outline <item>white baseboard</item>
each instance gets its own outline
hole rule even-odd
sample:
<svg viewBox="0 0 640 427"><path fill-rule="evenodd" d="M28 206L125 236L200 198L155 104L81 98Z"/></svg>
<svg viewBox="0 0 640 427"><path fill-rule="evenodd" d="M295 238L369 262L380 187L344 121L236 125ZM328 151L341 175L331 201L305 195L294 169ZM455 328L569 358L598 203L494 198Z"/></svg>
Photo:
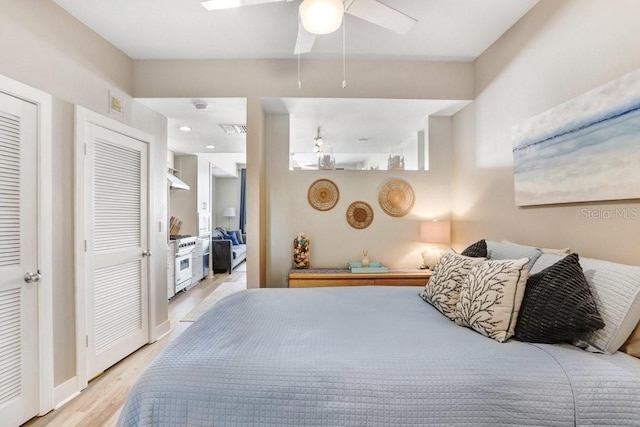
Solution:
<svg viewBox="0 0 640 427"><path fill-rule="evenodd" d="M67 403L72 400L80 394L80 391L78 387L78 378L79 377L75 376L58 386L54 388L54 410L56 410L63 406Z"/></svg>
<svg viewBox="0 0 640 427"><path fill-rule="evenodd" d="M151 343L159 340L170 334L172 330L171 325L169 320L167 320L160 325L155 328L153 336L158 338L152 339Z"/></svg>

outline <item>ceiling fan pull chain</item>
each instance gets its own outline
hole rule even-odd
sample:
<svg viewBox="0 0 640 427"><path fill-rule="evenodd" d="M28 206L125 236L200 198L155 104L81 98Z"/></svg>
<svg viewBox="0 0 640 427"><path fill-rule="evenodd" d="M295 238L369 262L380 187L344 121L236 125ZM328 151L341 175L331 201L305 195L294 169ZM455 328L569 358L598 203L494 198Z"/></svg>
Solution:
<svg viewBox="0 0 640 427"><path fill-rule="evenodd" d="M296 47L297 53L297 85L298 89L301 89L302 85L301 81L300 60L301 62L300 54L301 56L300 50L297 45ZM298 8L298 23L299 27L298 31L300 34L300 29L302 25L302 23L300 13Z"/></svg>
<svg viewBox="0 0 640 427"><path fill-rule="evenodd" d="M297 83L298 89L301 89L302 86L300 74L300 53L298 53L297 57L297 65L298 75L298 79Z"/></svg>
<svg viewBox="0 0 640 427"><path fill-rule="evenodd" d="M342 89L346 88L347 84L346 77L346 15L343 15L343 46L343 76Z"/></svg>

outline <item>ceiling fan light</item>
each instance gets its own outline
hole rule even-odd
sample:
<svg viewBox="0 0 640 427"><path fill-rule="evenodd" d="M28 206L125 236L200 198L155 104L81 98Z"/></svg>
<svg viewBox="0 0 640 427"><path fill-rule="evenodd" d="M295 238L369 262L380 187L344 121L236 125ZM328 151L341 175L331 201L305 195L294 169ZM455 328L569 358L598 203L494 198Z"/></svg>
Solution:
<svg viewBox="0 0 640 427"><path fill-rule="evenodd" d="M344 13L344 6L341 0L304 0L300 6L299 10L302 23L304 28L310 33L319 35L332 33L340 27Z"/></svg>

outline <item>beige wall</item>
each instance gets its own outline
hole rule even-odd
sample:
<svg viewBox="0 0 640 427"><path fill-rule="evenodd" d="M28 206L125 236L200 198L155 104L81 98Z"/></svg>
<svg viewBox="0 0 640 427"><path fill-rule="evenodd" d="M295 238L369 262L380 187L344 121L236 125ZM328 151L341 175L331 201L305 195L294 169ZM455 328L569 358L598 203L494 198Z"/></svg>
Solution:
<svg viewBox="0 0 640 427"><path fill-rule="evenodd" d="M370 261L381 261L386 265L397 267L416 267L422 263L421 253L426 244L419 242L420 223L427 219L449 219L450 203L451 119L447 117L430 117L428 128L428 140L431 163L428 171L292 171L288 169L289 157L289 115L268 115L266 130L267 160L268 241L267 258L269 288L286 286L285 278L292 264L292 241L298 232L304 232L310 239L311 267L325 267L346 266L348 262L362 260L362 250L368 250ZM405 180L411 185L415 193L415 204L410 213L401 218L391 217L382 210L378 202L379 191L387 181L398 178ZM328 178L337 185L340 194L338 204L330 211L318 211L309 205L307 195L309 185L318 178ZM371 226L361 230L351 227L346 220L346 212L349 205L356 201L364 201L370 204L374 212L374 218Z"/></svg>
<svg viewBox="0 0 640 427"><path fill-rule="evenodd" d="M239 229L240 201L240 196L241 178L216 178L216 191L215 208L213 215L215 218L215 224L218 226L235 230ZM222 212L225 207L235 207L236 215L234 218L229 219L222 216Z"/></svg>
<svg viewBox="0 0 640 427"><path fill-rule="evenodd" d="M569 247L586 257L594 257L638 265L640 252L636 237L640 234L640 219L583 219L586 210L627 208L627 212L640 212L640 203L636 200L615 203L609 202L518 208L514 205L511 128L526 119L620 76L640 66L640 53L638 49L640 2L633 0L573 0L567 1L543 0L479 58L475 62L475 101L453 118L453 212L454 220L453 235L456 247L460 248L480 238L507 239L527 244L549 247Z"/></svg>
<svg viewBox="0 0 640 427"><path fill-rule="evenodd" d="M280 215L291 215L291 211L282 212L279 198L288 193L295 202L290 209L307 209L306 188L312 181L313 171L291 181L280 173L292 173L288 168L287 138L275 132L269 140L265 133L265 118L260 102L261 97L342 97L365 98L449 99L462 100L473 99L473 63L426 62L412 61L398 62L347 60L348 86L342 89L341 60L302 60L302 89L297 89L297 61L293 60L140 60L134 62L134 94L138 97L247 97L247 200L249 245L248 250L248 283L250 287L269 286L282 286L284 274L289 269L290 241L299 229L310 230L311 223L290 222L283 230ZM367 240L403 241L417 233L417 217L429 214L415 208L413 220L406 218L389 223L380 210L373 227L353 236L344 216L348 203L343 202L330 214L320 218L337 222L338 230L346 231L352 251L335 254L331 246L314 243L315 256L326 254L327 258L319 257L313 265L345 264L364 249L362 244L353 242L366 236ZM428 200L443 191L449 196L448 181L428 178L436 173L407 172L386 176L384 172L354 173L336 171L332 173L344 194L344 201L365 199L373 205L377 204L377 192L385 178L398 177L409 179L416 191L418 202L449 212L439 204L429 204ZM417 242L393 244L391 250L372 251L371 255L395 264L416 265L421 261ZM440 159L439 167L448 172L449 160ZM394 228L403 223L400 233L389 233L386 227Z"/></svg>
<svg viewBox="0 0 640 427"><path fill-rule="evenodd" d="M52 2L33 0L3 0L0 9L0 74L4 75L51 94L53 98L52 119L53 186L55 193L53 199L53 286L54 384L58 385L76 376L76 367L73 240L74 236L74 186L73 182L74 168L74 103L107 116L109 91L113 90L130 95L132 90L133 66L131 59L74 19ZM166 184L166 119L129 99L125 116L120 120L155 136L153 165L150 185L155 188ZM166 260L158 258L152 261L153 274L159 295L155 305L158 312L157 325L169 319L166 301ZM160 237L163 233L152 233L151 251L157 253L166 253L166 240ZM166 197L152 198L151 212L157 213L166 212ZM158 230L157 224L164 216L153 214L151 230Z"/></svg>

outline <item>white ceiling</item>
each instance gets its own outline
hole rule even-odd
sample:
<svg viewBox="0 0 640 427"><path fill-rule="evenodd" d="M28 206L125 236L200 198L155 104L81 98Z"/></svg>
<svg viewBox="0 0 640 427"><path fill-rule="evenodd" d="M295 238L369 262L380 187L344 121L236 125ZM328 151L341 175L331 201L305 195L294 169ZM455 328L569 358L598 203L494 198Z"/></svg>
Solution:
<svg viewBox="0 0 640 427"><path fill-rule="evenodd" d="M236 58L292 58L298 25L297 13L300 1L270 3L226 10L206 11L197 0L53 0L59 5L133 59ZM439 59L470 61L477 57L519 19L536 4L538 0L381 0L386 4L415 18L418 22L407 35L400 35L349 15L346 18L347 53L352 58L430 60ZM304 56L319 58L340 57L342 46L342 31L317 37L313 52Z"/></svg>
<svg viewBox="0 0 640 427"><path fill-rule="evenodd" d="M292 58L298 23L297 11L301 0L277 2L226 10L206 11L197 0L52 0L133 59L234 58ZM417 19L417 23L407 35L400 35L352 16L346 16L347 58L394 60L449 60L470 61L476 58L536 4L539 0L379 0L384 3ZM371 150L383 136L408 134L410 128L415 128L414 117L424 117L426 110L437 111L445 107L433 101L371 100L271 100L264 100L267 111L293 114L291 135L294 146L302 147L313 137L308 134L320 125L324 136L352 144L360 138L368 138ZM225 135L218 127L219 123L246 123L246 100L241 98L197 99L140 99L142 103L169 118L169 148L178 153L237 153L246 151L245 135ZM342 54L342 30L332 34L318 36L312 52L303 58L339 58ZM393 115L403 110L407 119L388 120L381 126L380 114ZM193 106L196 100L207 101L208 109L198 110ZM184 124L193 128L186 134L176 129ZM450 106L456 111L463 105L454 103ZM204 145L214 145L216 149L206 149ZM355 109L351 103L359 103Z"/></svg>
<svg viewBox="0 0 640 427"><path fill-rule="evenodd" d="M216 152L231 153L242 153L246 151L245 134L236 134L228 135L217 125L222 124L246 124L246 98L137 98L138 101L168 118L168 137L170 149L177 153L212 153ZM206 109L196 109L195 102L206 103ZM179 130L179 126L189 126L192 130L188 132ZM207 145L214 145L214 149L206 148Z"/></svg>

